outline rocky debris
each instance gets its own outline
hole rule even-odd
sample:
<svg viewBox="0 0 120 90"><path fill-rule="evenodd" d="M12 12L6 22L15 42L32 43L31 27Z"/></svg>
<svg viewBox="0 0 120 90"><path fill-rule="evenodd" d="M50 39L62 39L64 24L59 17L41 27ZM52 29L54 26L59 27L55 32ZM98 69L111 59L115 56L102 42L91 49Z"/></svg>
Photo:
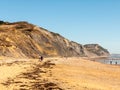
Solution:
<svg viewBox="0 0 120 90"><path fill-rule="evenodd" d="M12 23L1 21L0 22L0 56L15 57L19 57L17 58L23 57L34 58L38 58L39 56L40 55L48 57L49 56L66 56L70 57L74 56L81 57L88 57L92 55L95 56L106 56L106 58L109 54L109 52L107 50L96 44L82 45L72 41L70 41L62 36L56 33L52 32L49 31L41 27L39 27L35 25L31 24L27 22L18 22Z"/></svg>

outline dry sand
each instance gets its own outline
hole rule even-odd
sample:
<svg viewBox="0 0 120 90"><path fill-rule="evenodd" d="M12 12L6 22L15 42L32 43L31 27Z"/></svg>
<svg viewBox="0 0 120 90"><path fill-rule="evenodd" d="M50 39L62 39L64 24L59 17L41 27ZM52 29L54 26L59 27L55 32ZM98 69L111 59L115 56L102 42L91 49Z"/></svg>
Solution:
<svg viewBox="0 0 120 90"><path fill-rule="evenodd" d="M36 59L11 59L7 58L7 59L2 58L3 60L0 61L0 90L120 90L120 66L108 65L102 64L97 62L86 60L88 59L80 58L47 58L42 62L40 62Z"/></svg>

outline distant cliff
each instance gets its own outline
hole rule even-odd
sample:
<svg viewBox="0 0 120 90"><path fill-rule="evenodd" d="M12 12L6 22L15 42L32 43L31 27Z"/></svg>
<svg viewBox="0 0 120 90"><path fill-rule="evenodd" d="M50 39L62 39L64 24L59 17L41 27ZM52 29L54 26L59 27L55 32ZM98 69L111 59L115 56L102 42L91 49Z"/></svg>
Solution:
<svg viewBox="0 0 120 90"><path fill-rule="evenodd" d="M21 57L36 58L40 55L47 56L64 56L73 57L71 56L84 57L101 56L107 57L109 54L109 52L108 51L97 44L94 44L82 45L72 41L70 41L62 36L56 33L52 32L49 31L41 27L39 27L35 25L31 24L27 22L18 22L12 23L0 21L0 56L17 57Z"/></svg>

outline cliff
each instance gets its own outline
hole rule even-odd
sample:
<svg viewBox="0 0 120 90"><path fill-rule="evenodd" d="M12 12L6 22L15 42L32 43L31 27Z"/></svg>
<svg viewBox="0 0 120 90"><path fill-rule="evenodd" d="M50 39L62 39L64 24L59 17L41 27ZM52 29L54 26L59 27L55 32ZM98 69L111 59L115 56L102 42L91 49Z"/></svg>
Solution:
<svg viewBox="0 0 120 90"><path fill-rule="evenodd" d="M18 22L12 23L0 21L0 56L15 57L19 57L17 58L23 57L34 58L38 58L39 55L47 56L66 56L70 57L74 56L81 57L101 56L103 56L107 57L109 54L109 52L105 49L100 46L101 45L95 44L82 45L72 41L70 41L62 36L56 33L52 32L49 31L41 27L39 27L35 25L31 24L27 22Z"/></svg>

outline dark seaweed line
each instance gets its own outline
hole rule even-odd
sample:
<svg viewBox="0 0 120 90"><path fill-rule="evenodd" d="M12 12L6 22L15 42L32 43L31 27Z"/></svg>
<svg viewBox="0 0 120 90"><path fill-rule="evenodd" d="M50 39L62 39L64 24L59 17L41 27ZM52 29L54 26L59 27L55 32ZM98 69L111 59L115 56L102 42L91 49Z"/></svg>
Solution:
<svg viewBox="0 0 120 90"><path fill-rule="evenodd" d="M41 68L48 68L48 69L52 68L53 64L54 65L56 64L49 62L51 61L46 61L48 62L45 62L41 65L40 63L36 64L33 64L33 69L23 73L17 76L15 77L17 78L12 79L8 79L6 82L2 83L4 86L8 87L12 84L18 87L19 87L19 89L15 88L13 89L16 90L63 90L62 88L58 87L58 85L52 82L50 82L47 80L41 77L43 76L39 75L42 73L48 73L45 71L41 70ZM18 79L23 79L21 78L26 79L29 81L27 82L22 82Z"/></svg>

